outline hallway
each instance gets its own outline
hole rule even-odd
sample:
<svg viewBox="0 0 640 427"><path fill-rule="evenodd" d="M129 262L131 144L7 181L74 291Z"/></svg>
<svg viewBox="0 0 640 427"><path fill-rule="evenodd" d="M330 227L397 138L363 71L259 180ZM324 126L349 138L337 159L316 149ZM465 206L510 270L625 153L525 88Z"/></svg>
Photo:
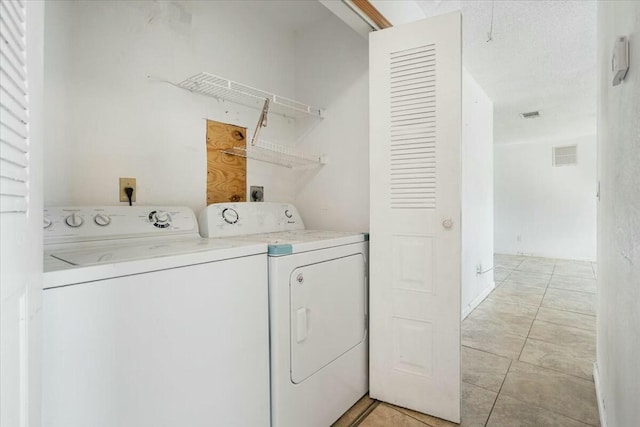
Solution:
<svg viewBox="0 0 640 427"><path fill-rule="evenodd" d="M546 426L599 426L599 420L592 372L595 359L595 294L596 288L595 265L589 262L559 260L497 254L494 259L496 288L462 323L462 426L516 427L521 426L541 427ZM447 427L455 424L384 403L378 402L365 396L333 425L337 427L350 426L372 427L393 426L418 427Z"/></svg>

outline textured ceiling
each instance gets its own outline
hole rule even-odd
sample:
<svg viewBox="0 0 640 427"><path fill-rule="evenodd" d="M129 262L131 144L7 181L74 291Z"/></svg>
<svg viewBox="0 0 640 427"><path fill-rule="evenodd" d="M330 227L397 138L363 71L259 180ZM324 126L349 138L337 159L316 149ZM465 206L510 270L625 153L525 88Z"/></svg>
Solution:
<svg viewBox="0 0 640 427"><path fill-rule="evenodd" d="M462 8L463 18L463 48L464 64L494 103L494 137L496 143L512 143L544 139L571 137L595 132L596 94L596 2L588 0L572 1L476 1L458 0L416 1L428 17ZM542 118L526 120L520 118L518 113L542 109ZM487 33L490 29L492 4L494 8L492 41L487 42Z"/></svg>

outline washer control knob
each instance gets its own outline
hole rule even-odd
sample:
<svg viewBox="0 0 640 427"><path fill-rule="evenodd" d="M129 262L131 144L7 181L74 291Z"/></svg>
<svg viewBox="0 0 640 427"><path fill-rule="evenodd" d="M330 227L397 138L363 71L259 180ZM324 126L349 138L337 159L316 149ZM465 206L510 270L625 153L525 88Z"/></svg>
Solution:
<svg viewBox="0 0 640 427"><path fill-rule="evenodd" d="M152 225L158 228L166 228L170 227L171 223L171 217L168 212L157 210L159 211L153 211L149 213L148 218Z"/></svg>
<svg viewBox="0 0 640 427"><path fill-rule="evenodd" d="M167 212L163 211L156 211L155 216L155 222L160 223L166 223L170 221L170 216Z"/></svg>
<svg viewBox="0 0 640 427"><path fill-rule="evenodd" d="M292 218L293 214L291 211L287 209L284 213L287 218Z"/></svg>
<svg viewBox="0 0 640 427"><path fill-rule="evenodd" d="M108 215L104 214L96 214L95 218L94 216L94 221L97 225L102 227L106 226L110 224L111 219Z"/></svg>
<svg viewBox="0 0 640 427"><path fill-rule="evenodd" d="M66 217L65 221L68 226L75 228L79 227L83 224L83 220L80 216L75 213L72 213L72 214Z"/></svg>
<svg viewBox="0 0 640 427"><path fill-rule="evenodd" d="M43 227L44 229L48 229L52 227L53 223L51 219L47 217L43 217Z"/></svg>
<svg viewBox="0 0 640 427"><path fill-rule="evenodd" d="M239 215L236 210L235 210L231 208L225 208L222 212L222 217L226 223L230 224L234 224L238 222L239 218Z"/></svg>

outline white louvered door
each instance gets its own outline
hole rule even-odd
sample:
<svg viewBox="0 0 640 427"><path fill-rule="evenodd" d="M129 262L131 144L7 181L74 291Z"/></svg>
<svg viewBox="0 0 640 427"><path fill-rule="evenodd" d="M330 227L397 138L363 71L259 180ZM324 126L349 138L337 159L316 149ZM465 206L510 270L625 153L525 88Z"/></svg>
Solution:
<svg viewBox="0 0 640 427"><path fill-rule="evenodd" d="M43 45L44 3L39 1L13 0L0 0L0 282L0 426L40 426L40 372L42 269L42 205L41 164Z"/></svg>
<svg viewBox="0 0 640 427"><path fill-rule="evenodd" d="M460 373L461 249L460 225L461 211L461 14L453 13L372 33L370 37L370 179L370 394L373 398L460 423L461 377Z"/></svg>

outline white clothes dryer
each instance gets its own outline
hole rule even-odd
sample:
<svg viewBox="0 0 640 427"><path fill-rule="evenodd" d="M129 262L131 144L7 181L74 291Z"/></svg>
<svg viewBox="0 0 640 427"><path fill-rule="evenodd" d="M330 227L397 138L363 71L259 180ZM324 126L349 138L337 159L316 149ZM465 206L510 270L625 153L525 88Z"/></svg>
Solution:
<svg viewBox="0 0 640 427"><path fill-rule="evenodd" d="M368 391L368 294L367 283L368 235L364 233L353 233L307 230L295 207L284 203L227 203L209 205L199 216L202 237L222 237L244 242L262 242L268 244L271 370L271 418L273 427L328 427Z"/></svg>
<svg viewBox="0 0 640 427"><path fill-rule="evenodd" d="M193 210L183 207L74 207L45 209L44 237L45 261L43 315L43 427L181 426L270 426L267 268L266 245L216 239L201 239Z"/></svg>

